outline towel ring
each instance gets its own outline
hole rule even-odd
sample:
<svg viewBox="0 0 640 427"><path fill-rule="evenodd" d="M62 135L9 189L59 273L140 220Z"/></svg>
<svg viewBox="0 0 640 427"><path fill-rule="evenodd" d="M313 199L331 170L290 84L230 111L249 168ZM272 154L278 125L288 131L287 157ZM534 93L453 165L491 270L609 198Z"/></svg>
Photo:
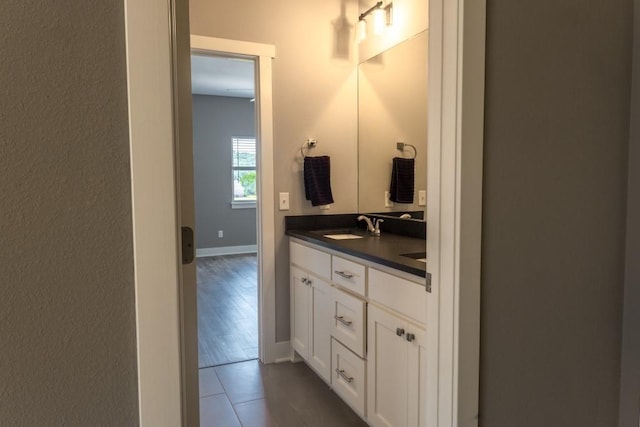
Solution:
<svg viewBox="0 0 640 427"><path fill-rule="evenodd" d="M417 156L417 149L414 145L410 144L407 144L403 142L397 142L396 144L397 150L404 151L405 146L406 147L410 147L413 149L414 153L413 157L410 159L415 159Z"/></svg>
<svg viewBox="0 0 640 427"><path fill-rule="evenodd" d="M309 138L305 143L304 142L300 148L300 151L303 159L307 157L306 156L304 152L304 150L306 147L309 151L311 148L315 148L317 144L317 140L315 139Z"/></svg>

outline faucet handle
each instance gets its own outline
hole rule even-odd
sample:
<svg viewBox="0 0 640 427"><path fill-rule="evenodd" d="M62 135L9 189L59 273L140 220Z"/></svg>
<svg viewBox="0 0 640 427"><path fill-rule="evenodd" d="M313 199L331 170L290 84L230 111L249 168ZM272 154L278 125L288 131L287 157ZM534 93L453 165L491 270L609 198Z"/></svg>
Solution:
<svg viewBox="0 0 640 427"><path fill-rule="evenodd" d="M377 236L381 235L380 234L380 229L379 227L381 222L384 222L384 219L377 218L377 219L373 220L375 221L375 225L374 234Z"/></svg>

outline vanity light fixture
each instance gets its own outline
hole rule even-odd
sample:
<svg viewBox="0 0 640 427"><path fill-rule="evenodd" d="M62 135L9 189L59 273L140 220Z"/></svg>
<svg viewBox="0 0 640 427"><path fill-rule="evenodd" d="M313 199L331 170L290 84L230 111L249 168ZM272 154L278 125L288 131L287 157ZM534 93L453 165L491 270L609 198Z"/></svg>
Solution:
<svg viewBox="0 0 640 427"><path fill-rule="evenodd" d="M385 7L383 1L379 1L360 15L358 21L359 29L359 36L360 42L366 38L367 26L366 17L371 14L373 14L373 24L374 34L379 35L384 31L385 27L392 24L392 11L393 3L388 3Z"/></svg>

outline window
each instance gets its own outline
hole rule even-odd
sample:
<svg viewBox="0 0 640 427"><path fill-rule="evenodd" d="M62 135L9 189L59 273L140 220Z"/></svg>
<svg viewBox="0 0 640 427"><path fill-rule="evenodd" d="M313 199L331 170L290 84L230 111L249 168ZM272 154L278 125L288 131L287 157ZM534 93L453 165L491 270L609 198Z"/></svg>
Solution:
<svg viewBox="0 0 640 427"><path fill-rule="evenodd" d="M233 137L232 142L233 160L232 158L233 192L232 207L237 208L250 207L254 207L257 199L256 184L256 142L255 137Z"/></svg>

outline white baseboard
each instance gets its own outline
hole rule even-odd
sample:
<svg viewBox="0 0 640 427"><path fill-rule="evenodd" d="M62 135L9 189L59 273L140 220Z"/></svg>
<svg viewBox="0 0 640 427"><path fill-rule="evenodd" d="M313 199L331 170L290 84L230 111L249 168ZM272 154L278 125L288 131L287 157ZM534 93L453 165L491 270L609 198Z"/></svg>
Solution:
<svg viewBox="0 0 640 427"><path fill-rule="evenodd" d="M212 248L202 248L196 249L196 257L205 257L227 255L244 254L253 253L257 253L257 245L245 245L241 246L218 247Z"/></svg>

